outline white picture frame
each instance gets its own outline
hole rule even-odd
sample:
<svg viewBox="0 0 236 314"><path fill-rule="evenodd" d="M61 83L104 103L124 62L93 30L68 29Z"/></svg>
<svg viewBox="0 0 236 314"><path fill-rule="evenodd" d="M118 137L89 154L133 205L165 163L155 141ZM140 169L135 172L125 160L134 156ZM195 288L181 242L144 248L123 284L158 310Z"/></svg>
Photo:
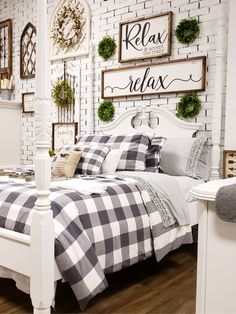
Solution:
<svg viewBox="0 0 236 314"><path fill-rule="evenodd" d="M101 97L104 99L116 98L132 96L147 95L171 93L197 91L201 91L205 90L206 56L198 57L154 63L142 65L138 65L129 67L124 67L107 70L102 70L102 82Z"/></svg>
<svg viewBox="0 0 236 314"><path fill-rule="evenodd" d="M144 17L137 19L125 22L121 22L119 25L119 49L118 58L120 63L125 62L136 60L139 60L156 57L167 56L171 54L171 45L172 23L172 12L170 11L165 13L153 15L148 17Z"/></svg>

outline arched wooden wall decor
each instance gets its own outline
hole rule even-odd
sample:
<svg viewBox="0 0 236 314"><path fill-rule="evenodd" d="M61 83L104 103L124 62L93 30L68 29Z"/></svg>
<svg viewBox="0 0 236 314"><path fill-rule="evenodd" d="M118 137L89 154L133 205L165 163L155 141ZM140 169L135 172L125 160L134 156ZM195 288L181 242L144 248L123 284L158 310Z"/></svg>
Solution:
<svg viewBox="0 0 236 314"><path fill-rule="evenodd" d="M12 21L13 20L10 19L0 22L0 78L7 78L9 79L12 74Z"/></svg>
<svg viewBox="0 0 236 314"><path fill-rule="evenodd" d="M23 79L33 78L35 77L36 57L36 29L34 25L30 23L28 23L24 29L21 36L20 45L20 77Z"/></svg>
<svg viewBox="0 0 236 314"><path fill-rule="evenodd" d="M86 0L61 0L56 7L51 19L51 61L60 60L77 57L82 57L88 55L89 51L90 34L91 28L90 26L91 22L91 15L90 8Z"/></svg>

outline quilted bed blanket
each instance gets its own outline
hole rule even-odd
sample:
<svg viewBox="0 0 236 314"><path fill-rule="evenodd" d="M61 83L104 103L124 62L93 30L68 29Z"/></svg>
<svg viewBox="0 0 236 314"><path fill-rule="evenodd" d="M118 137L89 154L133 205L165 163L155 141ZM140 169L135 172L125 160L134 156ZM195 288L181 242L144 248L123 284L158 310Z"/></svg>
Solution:
<svg viewBox="0 0 236 314"><path fill-rule="evenodd" d="M160 201L157 194L150 185L146 187L143 181L136 178L129 179L118 177L97 177L96 181L106 186L106 191L102 194L83 195L72 190L55 187L51 188L50 198L55 224L55 260L64 279L69 282L75 294L82 309L86 306L89 300L107 287L106 274L119 270L151 256L154 251L157 261L161 259L170 251L185 243L190 243L192 239L191 229L190 225L180 226L173 214L166 208L165 214L169 222L168 227L163 221L163 212L160 207ZM0 182L0 227L26 234L30 234L31 211L36 200L35 191L35 186L31 184L22 184L10 182Z"/></svg>

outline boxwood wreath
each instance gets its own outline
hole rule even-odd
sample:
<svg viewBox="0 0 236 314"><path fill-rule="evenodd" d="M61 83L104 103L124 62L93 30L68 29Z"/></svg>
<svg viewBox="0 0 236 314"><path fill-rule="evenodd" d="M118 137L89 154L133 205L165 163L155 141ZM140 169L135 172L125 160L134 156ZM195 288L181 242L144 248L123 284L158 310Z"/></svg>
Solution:
<svg viewBox="0 0 236 314"><path fill-rule="evenodd" d="M69 4L66 6L64 5L57 14L53 27L52 32L52 37L54 44L58 45L60 48L67 49L73 46L79 42L81 35L81 24L82 14L78 8L74 8ZM67 26L71 24L71 29L68 36L68 31Z"/></svg>
<svg viewBox="0 0 236 314"><path fill-rule="evenodd" d="M61 80L63 81L58 80L52 90L52 97L55 103L58 107L65 108L69 108L72 103L73 99L73 94L72 89L70 85L67 81L68 80Z"/></svg>
<svg viewBox="0 0 236 314"><path fill-rule="evenodd" d="M176 32L175 32L178 42L184 44L188 44L193 43L198 36L199 36L200 30L199 24L197 20L195 19L184 19L180 21L176 29Z"/></svg>
<svg viewBox="0 0 236 314"><path fill-rule="evenodd" d="M101 121L108 122L112 120L114 116L115 110L115 108L112 102L107 100L103 102L102 102L99 107L98 110L98 116Z"/></svg>
<svg viewBox="0 0 236 314"><path fill-rule="evenodd" d="M197 95L192 94L188 94L183 96L182 96L178 104L177 105L177 111L176 116L179 118L192 118L196 117L199 113L202 107L202 105L201 101Z"/></svg>
<svg viewBox="0 0 236 314"><path fill-rule="evenodd" d="M106 36L99 42L98 47L98 52L99 54L105 61L109 59L110 57L114 55L115 51L117 46L115 40L108 36Z"/></svg>

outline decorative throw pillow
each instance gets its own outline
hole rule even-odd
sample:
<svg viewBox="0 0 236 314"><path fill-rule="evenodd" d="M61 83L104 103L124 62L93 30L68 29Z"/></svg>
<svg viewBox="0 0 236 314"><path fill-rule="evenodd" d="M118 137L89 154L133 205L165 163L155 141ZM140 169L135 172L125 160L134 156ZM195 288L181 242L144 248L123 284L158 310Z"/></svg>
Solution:
<svg viewBox="0 0 236 314"><path fill-rule="evenodd" d="M145 135L141 134L133 134L131 135L123 135L111 136L107 143L111 149L119 149L123 150L119 164L117 170L143 171L146 167L146 159L147 151L149 143L149 137Z"/></svg>
<svg viewBox="0 0 236 314"><path fill-rule="evenodd" d="M147 153L146 164L146 171L152 172L156 172L158 169L160 161L160 152L165 142L166 138L162 137L154 137L150 142Z"/></svg>
<svg viewBox="0 0 236 314"><path fill-rule="evenodd" d="M75 145L102 145L106 144L110 137L109 135L92 134L90 135L85 135L77 136L77 144Z"/></svg>
<svg viewBox="0 0 236 314"><path fill-rule="evenodd" d="M81 149L82 151L82 155L77 167L77 171L79 174L92 175L97 175L100 173L102 165L106 157L110 150L111 149L107 146L90 146L80 145L76 144L76 149Z"/></svg>
<svg viewBox="0 0 236 314"><path fill-rule="evenodd" d="M102 168L102 174L114 174L117 168L123 151L121 150L110 150L110 151L106 157L103 163Z"/></svg>
<svg viewBox="0 0 236 314"><path fill-rule="evenodd" d="M208 151L208 138L168 138L165 143L161 151L160 167L163 172L170 175L179 176L187 176L195 178L201 178L204 176L207 163Z"/></svg>
<svg viewBox="0 0 236 314"><path fill-rule="evenodd" d="M82 152L77 150L78 151L74 151L65 150L61 151L60 151L57 157L52 170L52 175L57 176L59 177L64 176L67 178L69 178L73 177L79 161L82 155Z"/></svg>

